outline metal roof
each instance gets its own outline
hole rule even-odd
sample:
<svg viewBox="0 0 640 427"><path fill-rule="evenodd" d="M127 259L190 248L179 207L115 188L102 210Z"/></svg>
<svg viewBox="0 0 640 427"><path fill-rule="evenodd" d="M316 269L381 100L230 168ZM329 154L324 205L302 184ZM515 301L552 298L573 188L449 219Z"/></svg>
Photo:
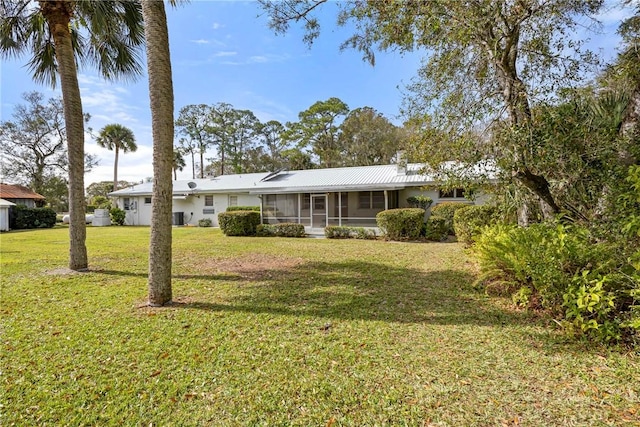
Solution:
<svg viewBox="0 0 640 427"><path fill-rule="evenodd" d="M382 189L397 189L434 184L436 180L432 175L421 173L424 164L408 164L405 172L400 172L397 164L386 165L351 167L256 173L232 175L224 175L209 179L181 180L173 181L173 195L183 195L209 193L219 193L248 192L253 194L334 191L350 191ZM152 183L144 183L108 194L114 196L150 195L152 191Z"/></svg>

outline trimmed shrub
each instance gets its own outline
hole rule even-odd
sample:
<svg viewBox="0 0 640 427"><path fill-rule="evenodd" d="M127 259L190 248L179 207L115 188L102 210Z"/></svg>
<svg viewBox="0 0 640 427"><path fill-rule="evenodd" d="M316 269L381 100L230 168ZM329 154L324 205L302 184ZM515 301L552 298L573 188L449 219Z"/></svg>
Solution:
<svg viewBox="0 0 640 427"><path fill-rule="evenodd" d="M457 210L469 206L468 204L459 202L443 202L438 204L431 209L431 215L433 216L440 217L444 219L447 227L447 233L450 235L455 235L455 231L453 226L454 220L454 215Z"/></svg>
<svg viewBox="0 0 640 427"><path fill-rule="evenodd" d="M423 235L427 240L434 241L438 242L446 240L449 234L448 232L449 228L448 227L447 222L444 218L437 216L431 215L426 222L423 227Z"/></svg>
<svg viewBox="0 0 640 427"><path fill-rule="evenodd" d="M324 230L325 237L331 239L343 239L350 238L366 240L369 239L376 239L376 234L375 230L369 229L362 227L333 226L327 226Z"/></svg>
<svg viewBox="0 0 640 427"><path fill-rule="evenodd" d="M476 236L480 235L483 228L496 222L495 218L496 208L489 205L469 205L456 210L453 217L453 227L458 240L468 245L472 244Z"/></svg>
<svg viewBox="0 0 640 427"><path fill-rule="evenodd" d="M425 210L425 211L432 205L433 201L433 199L427 196L420 195L418 196L411 196L407 199L407 203L413 208L420 208Z"/></svg>
<svg viewBox="0 0 640 427"><path fill-rule="evenodd" d="M211 227L212 225L212 220L208 218L205 218L198 220L198 226L201 227Z"/></svg>
<svg viewBox="0 0 640 427"><path fill-rule="evenodd" d="M378 226L382 231L385 238L391 240L411 240L418 239L421 233L424 219L425 210L418 208L402 208L400 209L392 209L379 212L376 216L376 221Z"/></svg>
<svg viewBox="0 0 640 427"><path fill-rule="evenodd" d="M263 237L305 237L306 235L303 224L293 223L279 223L277 224L259 224L256 229L256 235Z"/></svg>
<svg viewBox="0 0 640 427"><path fill-rule="evenodd" d="M112 224L121 226L124 225L126 216L126 212L123 210L117 207L112 207L109 212L110 213L110 217Z"/></svg>
<svg viewBox="0 0 640 427"><path fill-rule="evenodd" d="M260 212L260 206L229 206L226 208L226 212L241 211L255 211Z"/></svg>
<svg viewBox="0 0 640 427"><path fill-rule="evenodd" d="M24 229L47 228L52 228L56 222L56 213L53 209L47 208L31 208L21 205L17 205L10 208L10 229Z"/></svg>
<svg viewBox="0 0 640 427"><path fill-rule="evenodd" d="M257 227L260 223L260 213L253 210L236 210L238 211L223 212L218 215L218 219L220 227L224 234L228 236L252 236L256 234Z"/></svg>
<svg viewBox="0 0 640 427"><path fill-rule="evenodd" d="M327 226L324 230L325 237L329 239L345 239L351 237L351 227L341 226Z"/></svg>

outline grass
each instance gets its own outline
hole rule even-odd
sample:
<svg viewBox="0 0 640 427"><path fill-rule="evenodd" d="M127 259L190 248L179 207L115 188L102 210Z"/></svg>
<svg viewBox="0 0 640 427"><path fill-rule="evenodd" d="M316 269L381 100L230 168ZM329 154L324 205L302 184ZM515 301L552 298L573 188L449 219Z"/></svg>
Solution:
<svg viewBox="0 0 640 427"><path fill-rule="evenodd" d="M182 228L174 230L174 306L157 309L145 308L148 229L131 227L87 228L91 272L70 274L64 270L68 253L67 228L6 233L0 237L1 266L2 425L319 425L536 426L640 425L640 361L638 355L567 340L548 319L512 309L504 300L488 297L470 288L475 270L459 244L418 244L375 241L225 237L212 228Z"/></svg>

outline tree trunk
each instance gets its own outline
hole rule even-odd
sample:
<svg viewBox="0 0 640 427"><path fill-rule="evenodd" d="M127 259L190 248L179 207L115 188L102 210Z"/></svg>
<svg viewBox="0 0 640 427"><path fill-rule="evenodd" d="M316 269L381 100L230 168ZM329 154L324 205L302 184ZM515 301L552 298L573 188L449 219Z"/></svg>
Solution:
<svg viewBox="0 0 640 427"><path fill-rule="evenodd" d="M192 178L194 179L196 178L195 167L195 155L193 150L191 151L192 163Z"/></svg>
<svg viewBox="0 0 640 427"><path fill-rule="evenodd" d="M118 169L119 153L119 149L117 144L116 144L114 149L115 153L114 168L114 181L113 186L114 190L112 191L116 191L118 186L118 177L117 173Z"/></svg>
<svg viewBox="0 0 640 427"><path fill-rule="evenodd" d="M165 10L163 1L151 0L141 0L145 28L145 35L147 43L147 58L149 81L150 102L152 117L153 151L153 167L154 173L153 186L148 288L149 292L149 306L161 306L171 302L172 298L171 276L172 246L172 185L171 175L173 159L174 121L174 100L168 34Z"/></svg>
<svg viewBox="0 0 640 427"><path fill-rule="evenodd" d="M73 15L73 2L65 1L42 1L38 2L53 37L63 100L65 123L67 136L69 171L69 201L70 223L69 229L70 243L70 249L69 268L73 270L85 270L88 266L86 238L84 179L84 119L77 75L77 71L69 28L71 16Z"/></svg>
<svg viewBox="0 0 640 427"><path fill-rule="evenodd" d="M204 178L204 152L201 148L200 153L200 177L201 179Z"/></svg>
<svg viewBox="0 0 640 427"><path fill-rule="evenodd" d="M640 135L640 80L632 94L620 127L619 133L622 137L631 139L636 138ZM637 163L638 160L627 150L622 150L618 155L620 164L624 166L630 166Z"/></svg>

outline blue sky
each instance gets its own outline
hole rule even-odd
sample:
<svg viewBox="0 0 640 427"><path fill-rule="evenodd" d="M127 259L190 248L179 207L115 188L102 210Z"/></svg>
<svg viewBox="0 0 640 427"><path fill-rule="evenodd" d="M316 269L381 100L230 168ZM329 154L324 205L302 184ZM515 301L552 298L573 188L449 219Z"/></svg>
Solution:
<svg viewBox="0 0 640 427"><path fill-rule="evenodd" d="M342 99L351 109L367 106L374 108L397 124L401 123L398 113L402 98L402 89L415 74L420 64L420 54L378 53L375 68L362 61L360 53L353 51L339 51L339 44L352 34L348 29L335 27L335 5L327 4L321 17L322 33L310 49L302 42L302 31L295 26L285 35L276 35L267 27L267 19L256 2L208 1L195 1L174 9L167 9L173 68L176 116L181 107L190 104L226 102L237 108L252 110L261 121L278 120L283 123L297 120L297 115L317 101L335 97ZM119 163L119 180L139 181L152 175L152 146L146 74L135 82L104 82L92 69L82 69L79 76L84 111L93 115L89 125L96 131L108 123L119 123L131 128L135 133L139 148L137 152L121 155ZM33 82L25 65L27 57L2 61L0 72L0 86L1 121L10 120L14 106L21 101L21 93L36 90L55 97L59 92ZM612 8L600 17L604 25L604 33L591 35L591 46L608 57L613 56L618 40L614 30L627 12ZM98 156L101 164L85 176L85 184L113 178L113 153L98 147L93 140L87 139L86 151ZM189 165L178 177L190 178Z"/></svg>

